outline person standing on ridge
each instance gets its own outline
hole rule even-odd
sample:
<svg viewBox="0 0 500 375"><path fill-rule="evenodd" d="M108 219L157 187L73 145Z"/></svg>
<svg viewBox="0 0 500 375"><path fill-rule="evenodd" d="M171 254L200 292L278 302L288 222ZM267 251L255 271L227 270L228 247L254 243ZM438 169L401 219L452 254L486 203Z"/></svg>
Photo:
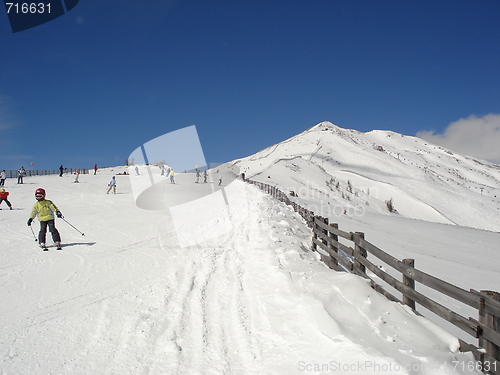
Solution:
<svg viewBox="0 0 500 375"><path fill-rule="evenodd" d="M34 205L30 216L26 225L30 226L36 215L40 222L40 229L38 238L39 244L42 249L47 250L46 245L46 238L47 226L51 234L52 238L57 247L58 250L61 250L61 238L59 233L55 226L54 212L58 218L63 218L63 216L55 204L50 200L45 200L46 193L44 189L38 188L35 192L35 196L37 201Z"/></svg>
<svg viewBox="0 0 500 375"><path fill-rule="evenodd" d="M170 182L174 184L175 184L175 180L174 179L175 173L173 168L171 168L170 173Z"/></svg>
<svg viewBox="0 0 500 375"><path fill-rule="evenodd" d="M11 204L8 199L9 192L6 192L4 188L0 189L0 204L4 201L5 201L7 205L10 209L11 210L13 209Z"/></svg>
<svg viewBox="0 0 500 375"><path fill-rule="evenodd" d="M96 163L94 166L94 175L96 175L98 168Z"/></svg>
<svg viewBox="0 0 500 375"><path fill-rule="evenodd" d="M62 164L59 168L60 173L59 176L60 177L62 177L64 172L64 168Z"/></svg>
<svg viewBox="0 0 500 375"><path fill-rule="evenodd" d="M4 186L6 177L6 171L4 170L3 169L1 173L0 171L0 186Z"/></svg>

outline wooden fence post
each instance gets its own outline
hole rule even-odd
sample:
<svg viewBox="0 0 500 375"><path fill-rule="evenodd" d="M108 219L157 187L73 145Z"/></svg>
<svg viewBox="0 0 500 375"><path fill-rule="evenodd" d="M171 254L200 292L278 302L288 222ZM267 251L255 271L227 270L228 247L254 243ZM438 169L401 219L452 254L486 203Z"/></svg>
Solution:
<svg viewBox="0 0 500 375"><path fill-rule="evenodd" d="M488 310L487 303L487 298L489 297L497 301L500 301L500 293L492 291L481 290L481 294L487 295L485 296L480 296L479 318L479 322L497 332L500 332L500 316L497 316ZM478 336L479 346L485 349L488 355L496 359L496 360L500 360L500 353L499 346L489 341L483 337L481 330Z"/></svg>
<svg viewBox="0 0 500 375"><path fill-rule="evenodd" d="M331 269L337 270L338 268L336 267L335 258L331 257L329 254L323 255L325 254L320 254L321 256L321 260ZM323 239L322 237L322 242L325 246L326 247L332 247L330 246L329 245L328 240L324 239L325 237L329 239L329 231L326 229L322 229L321 231L324 235ZM327 227L329 224L329 219L320 217L320 219Z"/></svg>
<svg viewBox="0 0 500 375"><path fill-rule="evenodd" d="M364 265L363 265L355 258L353 262L354 270L360 275L364 277L366 277L366 270ZM359 246L359 245L355 243L354 246L354 252L355 256L359 257L363 257L366 258L367 256L367 251ZM364 233L360 232L356 232L351 236L353 241L354 240L354 236L357 236L363 239L364 239Z"/></svg>
<svg viewBox="0 0 500 375"><path fill-rule="evenodd" d="M313 217L313 226L312 224L313 232L313 239L317 240L318 236L317 234L318 226L315 221L316 219L317 218ZM313 251L317 251L317 246L315 242L313 241L312 245L312 249Z"/></svg>
<svg viewBox="0 0 500 375"><path fill-rule="evenodd" d="M332 241L338 242L338 235L335 234L331 232L328 234ZM336 253L338 253L338 248L332 244L330 242L329 248ZM337 267L338 270L338 262L336 258L332 258L332 260L333 264ZM338 229L338 223L331 223L330 226L336 229Z"/></svg>
<svg viewBox="0 0 500 375"><path fill-rule="evenodd" d="M329 219L327 218L321 218L323 222L325 225L329 225ZM326 236L328 236L328 230L324 229L323 228L322 233ZM328 243L324 238L322 241L324 245L328 245Z"/></svg>
<svg viewBox="0 0 500 375"><path fill-rule="evenodd" d="M403 284L407 286L414 290L415 290L415 280L410 277L403 274ZM402 302L414 310L415 310L415 301L407 296L407 295L403 294L403 297ZM414 268L415 260L413 259L404 259L401 261L409 266L409 267Z"/></svg>

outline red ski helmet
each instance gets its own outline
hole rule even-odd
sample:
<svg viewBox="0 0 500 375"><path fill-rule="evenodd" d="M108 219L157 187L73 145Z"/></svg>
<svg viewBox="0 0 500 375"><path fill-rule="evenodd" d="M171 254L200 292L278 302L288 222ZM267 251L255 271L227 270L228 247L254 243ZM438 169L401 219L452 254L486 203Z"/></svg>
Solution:
<svg viewBox="0 0 500 375"><path fill-rule="evenodd" d="M39 195L40 194L44 196L46 195L46 193L44 189L40 188L39 188L35 191L35 195Z"/></svg>

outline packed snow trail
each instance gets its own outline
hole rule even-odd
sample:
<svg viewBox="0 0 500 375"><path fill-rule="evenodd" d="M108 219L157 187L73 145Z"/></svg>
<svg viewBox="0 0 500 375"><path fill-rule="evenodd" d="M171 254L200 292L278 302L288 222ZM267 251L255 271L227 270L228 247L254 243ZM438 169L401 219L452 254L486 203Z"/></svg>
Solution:
<svg viewBox="0 0 500 375"><path fill-rule="evenodd" d="M389 302L371 289L365 281L353 275L331 271L309 250L310 232L300 217L256 188L234 181L244 199L230 207L233 229L217 237L186 248L179 247L172 219L167 212L141 210L134 205L126 176L120 176L117 195L105 195L104 188L113 170L101 170L99 176L81 175L79 184L70 184L68 176L61 179L55 176L32 178L29 184L11 187L23 209L2 216L0 306L0 370L2 375L187 374L312 374L335 373L363 374L382 372L386 374L460 374L453 361L472 361L471 354L456 353L457 340L423 318L416 316L403 306ZM60 251L40 252L26 228L26 218L33 203L33 190L42 185L68 219L87 234L83 237L59 220L57 224L67 245ZM189 189L193 176L180 174L176 176L179 189ZM192 229L194 237L198 231L217 231L218 221Z"/></svg>

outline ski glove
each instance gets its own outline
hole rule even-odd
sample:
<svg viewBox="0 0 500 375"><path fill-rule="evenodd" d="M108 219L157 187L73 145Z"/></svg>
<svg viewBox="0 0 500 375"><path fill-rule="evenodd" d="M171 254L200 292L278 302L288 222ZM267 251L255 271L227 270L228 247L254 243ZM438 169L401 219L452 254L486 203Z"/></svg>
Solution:
<svg viewBox="0 0 500 375"><path fill-rule="evenodd" d="M27 222L27 225L30 226L31 226L31 224L33 220L32 218L29 218Z"/></svg>
<svg viewBox="0 0 500 375"><path fill-rule="evenodd" d="M56 215L58 218L63 218L63 216L61 212L59 210L58 212L57 210Z"/></svg>

